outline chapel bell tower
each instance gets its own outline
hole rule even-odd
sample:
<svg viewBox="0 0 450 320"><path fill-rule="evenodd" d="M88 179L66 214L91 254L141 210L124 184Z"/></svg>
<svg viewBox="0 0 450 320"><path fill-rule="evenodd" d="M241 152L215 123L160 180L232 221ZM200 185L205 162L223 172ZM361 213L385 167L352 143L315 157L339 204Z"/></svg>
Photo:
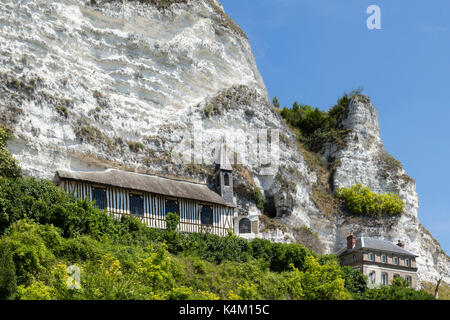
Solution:
<svg viewBox="0 0 450 320"><path fill-rule="evenodd" d="M215 162L215 177L216 191L220 194L227 204L234 205L233 180L233 169L228 158L226 150L226 146L222 144L220 148L218 156Z"/></svg>

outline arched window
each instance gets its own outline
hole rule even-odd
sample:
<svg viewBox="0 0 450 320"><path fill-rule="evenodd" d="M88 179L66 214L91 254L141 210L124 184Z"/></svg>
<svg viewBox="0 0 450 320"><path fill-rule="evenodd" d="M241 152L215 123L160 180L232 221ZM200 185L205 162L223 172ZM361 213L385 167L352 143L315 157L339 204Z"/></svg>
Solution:
<svg viewBox="0 0 450 320"><path fill-rule="evenodd" d="M210 226L213 225L213 212L212 207L207 206L203 206L202 208L201 215L201 221L202 225L206 225Z"/></svg>
<svg viewBox="0 0 450 320"><path fill-rule="evenodd" d="M251 223L249 219L248 218L244 218L239 221L239 233L242 234L246 234L251 233Z"/></svg>
<svg viewBox="0 0 450 320"><path fill-rule="evenodd" d="M230 186L230 180L229 173L225 173L224 176L224 185L226 186Z"/></svg>

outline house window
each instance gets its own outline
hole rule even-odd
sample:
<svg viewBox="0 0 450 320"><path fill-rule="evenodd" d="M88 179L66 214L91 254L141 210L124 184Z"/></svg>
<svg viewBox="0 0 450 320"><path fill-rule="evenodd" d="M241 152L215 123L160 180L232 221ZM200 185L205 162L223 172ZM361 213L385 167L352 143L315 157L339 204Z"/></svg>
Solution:
<svg viewBox="0 0 450 320"><path fill-rule="evenodd" d="M386 263L387 261L387 259L385 255L382 255L382 263Z"/></svg>
<svg viewBox="0 0 450 320"><path fill-rule="evenodd" d="M408 259L405 259L405 263L407 267L410 267L410 259L406 258Z"/></svg>
<svg viewBox="0 0 450 320"><path fill-rule="evenodd" d="M212 207L207 206L203 206L201 212L201 221L202 225L206 225L210 226L213 225L213 212Z"/></svg>
<svg viewBox="0 0 450 320"><path fill-rule="evenodd" d="M371 284L375 284L375 271L371 271L369 274L369 280Z"/></svg>
<svg viewBox="0 0 450 320"><path fill-rule="evenodd" d="M405 279L409 286L411 286L412 280L411 276L406 276Z"/></svg>
<svg viewBox="0 0 450 320"><path fill-rule="evenodd" d="M369 253L369 259L370 261L374 261L374 254L373 253Z"/></svg>
<svg viewBox="0 0 450 320"><path fill-rule="evenodd" d="M179 209L178 202L174 200L169 200L168 198L165 202L165 213L166 215L171 212L171 213L175 213L179 215Z"/></svg>
<svg viewBox="0 0 450 320"><path fill-rule="evenodd" d="M399 264L399 261L398 257L394 257L393 261L394 259L394 264L397 265Z"/></svg>
<svg viewBox="0 0 450 320"><path fill-rule="evenodd" d="M139 195L131 194L130 197L130 208L131 214L139 216L143 216L144 212L143 207L143 197Z"/></svg>
<svg viewBox="0 0 450 320"><path fill-rule="evenodd" d="M224 176L224 185L226 186L230 186L230 178L228 173L225 173Z"/></svg>
<svg viewBox="0 0 450 320"><path fill-rule="evenodd" d="M106 207L106 193L104 189L94 188L92 190L92 200L95 201L95 204L100 210L104 210Z"/></svg>
<svg viewBox="0 0 450 320"><path fill-rule="evenodd" d="M249 219L248 218L244 218L239 221L239 233L242 234L247 234L251 233L251 223Z"/></svg>
<svg viewBox="0 0 450 320"><path fill-rule="evenodd" d="M386 273L382 273L381 276L381 282L383 285L387 285L388 283L388 274Z"/></svg>

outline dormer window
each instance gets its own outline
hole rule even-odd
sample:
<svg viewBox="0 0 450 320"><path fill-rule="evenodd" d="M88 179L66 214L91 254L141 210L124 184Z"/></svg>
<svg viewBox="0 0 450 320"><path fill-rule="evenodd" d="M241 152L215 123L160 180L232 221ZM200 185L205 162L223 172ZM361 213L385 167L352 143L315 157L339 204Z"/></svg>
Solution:
<svg viewBox="0 0 450 320"><path fill-rule="evenodd" d="M411 259L407 258L405 260L405 265L408 267L410 267L410 260Z"/></svg>
<svg viewBox="0 0 450 320"><path fill-rule="evenodd" d="M373 253L369 253L369 259L370 261L374 261L374 254Z"/></svg>
<svg viewBox="0 0 450 320"><path fill-rule="evenodd" d="M394 257L393 261L394 259L394 264L397 265L399 264L399 261L398 257Z"/></svg>
<svg viewBox="0 0 450 320"><path fill-rule="evenodd" d="M381 261L382 259L382 263L386 263L387 262L387 258L386 255L382 255L381 259L382 257Z"/></svg>

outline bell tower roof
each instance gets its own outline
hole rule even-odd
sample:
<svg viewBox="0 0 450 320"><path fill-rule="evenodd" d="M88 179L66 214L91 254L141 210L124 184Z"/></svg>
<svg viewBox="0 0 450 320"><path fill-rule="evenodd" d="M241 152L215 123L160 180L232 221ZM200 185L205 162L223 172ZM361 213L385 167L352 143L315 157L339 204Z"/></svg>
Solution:
<svg viewBox="0 0 450 320"><path fill-rule="evenodd" d="M215 162L219 169L222 170L231 171L233 170L227 154L226 147L224 144L221 144L218 155Z"/></svg>

